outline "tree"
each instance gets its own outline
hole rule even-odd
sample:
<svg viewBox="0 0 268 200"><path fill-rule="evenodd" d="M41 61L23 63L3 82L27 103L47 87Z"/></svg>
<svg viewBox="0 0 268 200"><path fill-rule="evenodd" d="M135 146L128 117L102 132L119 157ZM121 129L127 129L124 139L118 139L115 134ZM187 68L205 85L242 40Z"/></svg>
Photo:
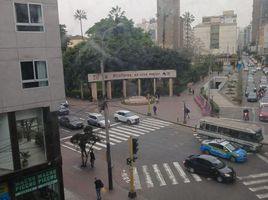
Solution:
<svg viewBox="0 0 268 200"><path fill-rule="evenodd" d="M93 133L93 128L90 126L86 126L83 131L85 132L83 133L78 133L72 136L70 140L71 143L79 146L81 153L82 165L80 166L85 167L87 166L88 157L90 152L90 149L92 149L96 142L100 142L101 140L99 136L94 132ZM89 148L87 148L85 147L89 146Z"/></svg>
<svg viewBox="0 0 268 200"><path fill-rule="evenodd" d="M194 15L193 15L189 12L185 12L183 15L183 22L186 27L186 48L188 49L190 48L190 44L192 39L191 34L191 25L194 21L195 19Z"/></svg>
<svg viewBox="0 0 268 200"><path fill-rule="evenodd" d="M82 26L82 21L83 19L87 20L86 12L83 10L76 10L75 14L74 15L75 19L78 19L80 23L81 35L84 40Z"/></svg>
<svg viewBox="0 0 268 200"><path fill-rule="evenodd" d="M117 6L115 8L114 6L110 12L109 11L108 17L114 21L116 22L117 25L121 19L124 18L125 18L125 11L121 11L121 8Z"/></svg>
<svg viewBox="0 0 268 200"><path fill-rule="evenodd" d="M60 31L61 45L62 51L65 52L67 48L67 46L70 40L67 36L67 34L66 25L62 24L60 24Z"/></svg>

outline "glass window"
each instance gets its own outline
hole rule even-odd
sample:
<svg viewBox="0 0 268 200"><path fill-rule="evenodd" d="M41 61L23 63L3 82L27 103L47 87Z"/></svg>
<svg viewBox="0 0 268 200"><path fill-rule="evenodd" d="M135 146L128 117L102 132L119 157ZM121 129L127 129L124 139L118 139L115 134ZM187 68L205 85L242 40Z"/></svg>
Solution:
<svg viewBox="0 0 268 200"><path fill-rule="evenodd" d="M42 8L40 4L33 4L19 3L15 3L16 21L17 32L18 31L44 31L43 24Z"/></svg>
<svg viewBox="0 0 268 200"><path fill-rule="evenodd" d="M21 62L21 70L22 78L23 88L28 88L37 87L48 86L48 80L46 62L44 61L24 61L26 62Z"/></svg>
<svg viewBox="0 0 268 200"><path fill-rule="evenodd" d="M9 173L14 170L13 165L12 152L11 145L10 136L8 119L7 114L0 114L0 176L3 174Z"/></svg>
<svg viewBox="0 0 268 200"><path fill-rule="evenodd" d="M19 148L21 159L21 165L24 169L24 167L28 167L42 163L46 162L45 140L44 135L44 131L43 114L42 109L38 108L40 109L36 109L21 111L16 112L16 119Z"/></svg>

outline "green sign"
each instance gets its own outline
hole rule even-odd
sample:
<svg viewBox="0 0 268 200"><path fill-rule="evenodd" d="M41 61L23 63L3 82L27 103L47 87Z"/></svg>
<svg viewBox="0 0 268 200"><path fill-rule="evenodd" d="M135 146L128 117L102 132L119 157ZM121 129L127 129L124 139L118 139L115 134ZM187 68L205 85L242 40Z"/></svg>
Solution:
<svg viewBox="0 0 268 200"><path fill-rule="evenodd" d="M31 176L26 177L16 182L15 183L15 195L18 196L35 190L39 188L45 187L45 186L53 184L57 182L57 176L56 169L48 169L50 170L43 171Z"/></svg>

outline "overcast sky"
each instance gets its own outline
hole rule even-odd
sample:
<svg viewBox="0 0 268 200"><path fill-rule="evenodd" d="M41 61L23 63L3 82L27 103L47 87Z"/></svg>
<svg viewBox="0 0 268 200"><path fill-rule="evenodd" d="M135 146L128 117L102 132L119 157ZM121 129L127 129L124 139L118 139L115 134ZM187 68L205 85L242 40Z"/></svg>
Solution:
<svg viewBox="0 0 268 200"><path fill-rule="evenodd" d="M134 24L140 23L143 18L148 19L156 16L156 11L157 9L156 4L157 0L58 0L59 14L60 24L65 24L67 27L68 34L73 35L80 34L80 29L79 22L74 19L73 15L77 9L82 9L86 11L87 15L87 20L83 20L83 26L85 31L92 26L101 19L106 17L111 9L117 5L123 9L126 13L127 18L132 19L136 23ZM238 21L238 26L243 27L249 24L252 19L252 8L253 0L181 0L181 8L180 10L181 16L184 12L188 11L194 15L196 19L194 25L200 23L203 16L208 16L221 15L223 10L234 10L237 15Z"/></svg>

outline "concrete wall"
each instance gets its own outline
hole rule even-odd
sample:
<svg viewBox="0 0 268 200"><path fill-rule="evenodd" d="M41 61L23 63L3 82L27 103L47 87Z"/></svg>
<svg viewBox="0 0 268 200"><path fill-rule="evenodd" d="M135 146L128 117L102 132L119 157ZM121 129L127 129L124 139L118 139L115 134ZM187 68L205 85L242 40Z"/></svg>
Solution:
<svg viewBox="0 0 268 200"><path fill-rule="evenodd" d="M210 47L210 25L203 25L201 26L196 26L194 29L194 36L195 38L199 38L201 41L203 45L202 48L205 52L209 51Z"/></svg>
<svg viewBox="0 0 268 200"><path fill-rule="evenodd" d="M60 37L59 30L58 9L56 0L45 0L47 1L33 0L29 2L34 3L42 3L44 27L44 32L24 32L16 31L15 15L14 10L14 1L6 0L1 0L0 5L0 113L27 109L37 107L50 106L51 111L57 110L59 103L65 99L64 84ZM23 89L20 65L20 61L30 61L36 59L47 61L47 69L49 86ZM23 2L27 3L29 1L19 0L18 2Z"/></svg>
<svg viewBox="0 0 268 200"><path fill-rule="evenodd" d="M228 24L226 25L222 25L220 26L220 30L219 45L220 43L219 53L223 53L236 54L237 48L237 24Z"/></svg>

